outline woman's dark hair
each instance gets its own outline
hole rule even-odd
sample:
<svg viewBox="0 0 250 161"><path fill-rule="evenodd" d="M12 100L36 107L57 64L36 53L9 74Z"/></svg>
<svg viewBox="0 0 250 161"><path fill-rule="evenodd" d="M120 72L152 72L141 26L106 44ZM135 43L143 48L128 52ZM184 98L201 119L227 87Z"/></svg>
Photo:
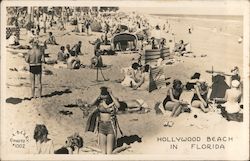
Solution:
<svg viewBox="0 0 250 161"><path fill-rule="evenodd" d="M60 50L64 50L65 48L66 47L62 46L61 45Z"/></svg>
<svg viewBox="0 0 250 161"><path fill-rule="evenodd" d="M182 82L180 80L176 79L173 81L173 89L174 89L180 92L182 91Z"/></svg>
<svg viewBox="0 0 250 161"><path fill-rule="evenodd" d="M136 70L140 67L139 63L133 63L132 66L133 69Z"/></svg>
<svg viewBox="0 0 250 161"><path fill-rule="evenodd" d="M34 136L33 137L36 141L37 142L42 139L44 135L48 135L48 131L45 125L43 124L37 124L34 131Z"/></svg>
<svg viewBox="0 0 250 161"><path fill-rule="evenodd" d="M107 105L108 103L108 105L111 104L113 102L111 97L107 89L109 88L103 86L103 87L100 88L101 92L100 91L100 95L106 97L105 101ZM103 98L99 98L96 103L98 105L99 105L102 99Z"/></svg>
<svg viewBox="0 0 250 161"><path fill-rule="evenodd" d="M206 82L202 82L200 85L201 90L203 91L207 91L208 86Z"/></svg>
<svg viewBox="0 0 250 161"><path fill-rule="evenodd" d="M200 73L197 73L197 72L190 78L193 79L200 79Z"/></svg>

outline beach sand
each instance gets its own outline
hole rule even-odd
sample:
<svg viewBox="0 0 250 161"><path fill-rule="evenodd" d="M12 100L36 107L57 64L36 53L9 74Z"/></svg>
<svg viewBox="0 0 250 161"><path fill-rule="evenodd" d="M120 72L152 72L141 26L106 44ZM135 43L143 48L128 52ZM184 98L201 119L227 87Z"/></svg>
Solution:
<svg viewBox="0 0 250 161"><path fill-rule="evenodd" d="M85 133L84 130L87 119L79 108L68 108L64 105L75 104L77 99L81 99L88 102L94 99L98 95L100 86L107 86L111 88L115 96L121 100L138 99L144 99L151 109L150 113L140 114L136 113L118 115L118 119L123 132L126 136L137 135L143 140L139 143L137 142L130 144L133 147L119 154L166 154L173 155L178 153L203 155L203 153L188 148L189 144L181 146L178 150L169 150L169 144L155 141L157 137L166 136L208 136L212 135L238 137L238 132L243 130L243 124L235 122L228 122L215 112L203 113L198 109L194 109L191 114L181 114L178 118L174 119L174 123L173 127L163 127L164 122L170 120L169 116L155 115L154 106L157 101L162 101L166 95L167 88L162 88L149 93L146 91L136 91L122 86L114 81L123 78L120 69L131 65L132 59L137 58L137 54L114 55L112 56L103 56L103 60L105 64L112 65L112 67L103 71L104 75L111 80L104 82L95 82L96 76L96 71L88 68L82 68L78 70L60 69L56 69L49 65L44 65L45 68L52 71L54 75L43 75L43 94L48 96L40 99L24 100L17 104L6 103L3 114L4 136L5 140L9 140L12 133L16 130L23 130L28 134L30 141L25 150L13 148L9 141L3 142L2 146L7 148L9 153L15 152L28 154L34 149L33 138L33 131L36 124L43 123L46 125L49 131L49 138L53 139L56 150L64 145L66 138L77 131L84 139L84 146L97 146L97 136L91 133ZM193 24L194 30L192 34L188 34L186 26L186 20L170 22L175 34L175 41L183 40L190 43L192 51L197 55L206 54L206 57L197 56L196 58L178 57L174 57L179 62L172 65L165 66L164 70L166 77L170 77L170 83L174 79L179 79L185 83L195 72L200 72L202 78L211 84L211 75L204 71L213 69L229 73L234 66L238 66L242 76L243 66L243 44L239 44L237 35L230 35L215 31L211 29L199 27L197 24ZM18 68L26 65L25 60L17 55L6 52L6 79L7 83L6 94L6 98L12 97L19 98L30 97L30 85L29 74L25 72L20 72L10 71L9 68ZM94 33L90 36L80 36L73 33L60 37L56 37L59 46L49 46L48 51L52 58L56 58L57 54L61 45L71 44L71 46L80 40L83 42L82 51L84 54L79 57L83 64L89 65L91 56L93 58L93 46L89 45L88 41L93 41L101 33ZM61 110L68 110L74 113L70 116L66 116L58 113ZM234 145L238 145L238 142L234 142L226 151L229 152L235 150ZM163 33L167 40L174 38L171 34ZM157 22L161 22L163 18L158 19L152 18ZM95 152L81 152L81 154L91 154ZM53 30L55 35L63 33ZM21 40L25 35L24 31L21 33ZM242 26L242 22L236 25L237 26ZM224 25L222 19L220 25ZM208 20L207 23L215 23ZM198 117L194 118L195 113ZM220 152L216 151L215 155ZM217 24L209 24L212 26ZM221 131L222 128L226 130Z"/></svg>

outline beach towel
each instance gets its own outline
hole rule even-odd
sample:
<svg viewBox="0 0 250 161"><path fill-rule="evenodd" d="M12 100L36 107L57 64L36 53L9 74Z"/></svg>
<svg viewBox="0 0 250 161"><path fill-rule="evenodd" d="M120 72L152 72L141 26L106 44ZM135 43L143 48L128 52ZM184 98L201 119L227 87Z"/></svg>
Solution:
<svg viewBox="0 0 250 161"><path fill-rule="evenodd" d="M212 85L212 91L210 97L210 99L219 98L224 98L225 96L226 90L230 88L225 81L225 77L221 75L217 75L213 77L212 80L213 84Z"/></svg>
<svg viewBox="0 0 250 161"><path fill-rule="evenodd" d="M98 126L97 124L97 120L99 115L99 113L98 109L95 109L89 116L89 118L88 118L85 130L85 132L95 132L93 131L97 128L95 127Z"/></svg>

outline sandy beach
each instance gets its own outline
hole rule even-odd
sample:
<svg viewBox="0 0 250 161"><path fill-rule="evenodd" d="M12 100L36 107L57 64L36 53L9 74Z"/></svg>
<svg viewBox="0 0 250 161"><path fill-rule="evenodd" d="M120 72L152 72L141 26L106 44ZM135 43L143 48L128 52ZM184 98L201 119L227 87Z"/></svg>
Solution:
<svg viewBox="0 0 250 161"><path fill-rule="evenodd" d="M179 148L175 150L170 149L170 144L176 144L170 141L156 141L160 138L181 137L187 136L194 137L201 137L202 141L196 144L201 144L209 136L233 137L235 141L229 142L225 142L225 147L224 152L229 153L237 150L241 142L236 141L239 134L238 131L244 131L244 124L237 122L229 122L216 112L210 112L206 114L199 109L194 108L190 114L186 113L182 114L173 120L174 124L173 127L164 127L164 122L170 120L170 117L163 115L156 115L154 108L156 102L163 100L170 85L165 88L157 89L150 93L146 91L139 91L124 87L115 81L123 77L120 68L130 66L132 61L138 58L138 54L121 54L110 56L103 56L103 62L112 67L103 71L104 75L111 80L104 82L95 82L96 76L96 71L89 68L80 68L79 70L61 69L57 69L50 65L44 65L44 68L53 72L52 75L42 75L43 91L44 98L39 99L25 100L24 97L30 97L30 86L29 73L22 71L11 71L10 68L20 68L27 65L22 57L17 54L13 54L6 51L6 82L5 86L6 98L16 98L16 103L6 103L3 114L4 116L3 123L5 131L3 136L7 141L15 130L24 130L28 135L30 140L25 149L17 149L12 146L9 141L3 142L3 146L10 152L16 152L22 154L30 154L34 148L33 134L35 125L41 123L46 124L49 131L49 137L54 141L55 149L60 148L64 143L67 137L77 131L84 138L84 146L88 146L97 147L97 136L92 133L84 133L87 118L78 107L68 107L66 105L75 104L78 99L88 102L90 102L98 95L100 86L106 86L111 88L114 94L119 100L142 99L148 104L150 111L145 113L127 113L118 115L118 119L122 130L125 136L137 135L140 139L134 141L130 144L131 148L118 154L162 154L175 155L180 153L197 155L197 158L202 157L204 153L218 155L222 152L218 150L207 151L207 149L198 150L195 144L191 149L191 144L178 143ZM190 19L178 17L179 18L170 17L146 15L150 22L157 24L168 20L174 34L162 31L162 36L167 40L190 42L192 52L198 56L194 58L188 57L182 57L174 56L176 63L164 66L164 73L170 83L175 79L179 79L184 83L196 72L201 73L201 77L211 85L211 75L205 71L212 69L229 73L231 69L235 66L239 67L240 74L243 78L243 44L238 44L238 38L243 34L243 21L238 21L230 22L231 26L227 28L228 24L228 20L214 20L202 18L191 21ZM56 46L49 45L47 51L51 58L56 58L61 45L71 44L71 46L79 41L83 44L81 49L83 53L79 57L83 65L90 65L90 60L94 53L94 47L88 43L101 36L101 33L93 32L88 37L86 34L80 35L70 32L64 35L63 34L71 30L72 26L68 26L66 31L62 31L52 30L59 44L60 45ZM69 116L60 114L59 110L70 110L73 114ZM21 30L21 43L25 41L26 30ZM193 30L192 34L188 34L188 22L192 24ZM97 154L94 151L88 152L80 151L80 154ZM223 144L216 141L211 144ZM206 55L204 58L199 55ZM229 28L237 28L233 30ZM194 115L198 116L196 119Z"/></svg>

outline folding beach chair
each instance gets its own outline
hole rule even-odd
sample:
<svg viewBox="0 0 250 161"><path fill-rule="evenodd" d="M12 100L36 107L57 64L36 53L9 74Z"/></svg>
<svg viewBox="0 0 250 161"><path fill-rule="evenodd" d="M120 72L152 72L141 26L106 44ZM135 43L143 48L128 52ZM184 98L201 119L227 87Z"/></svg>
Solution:
<svg viewBox="0 0 250 161"><path fill-rule="evenodd" d="M166 81L164 73L163 67L159 66L161 67L150 68L150 75L149 86L148 91L150 92L156 89L158 89L166 85Z"/></svg>

